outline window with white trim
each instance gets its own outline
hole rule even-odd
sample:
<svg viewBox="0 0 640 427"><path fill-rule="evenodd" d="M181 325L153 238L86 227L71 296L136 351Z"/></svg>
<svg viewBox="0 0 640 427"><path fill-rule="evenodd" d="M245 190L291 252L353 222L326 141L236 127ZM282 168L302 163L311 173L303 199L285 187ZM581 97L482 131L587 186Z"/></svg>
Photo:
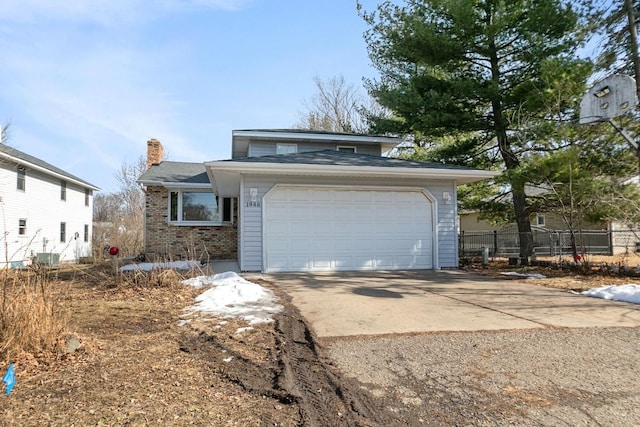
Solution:
<svg viewBox="0 0 640 427"><path fill-rule="evenodd" d="M297 144L293 144L277 143L276 146L276 154L294 154L298 152L298 148Z"/></svg>
<svg viewBox="0 0 640 427"><path fill-rule="evenodd" d="M546 219L544 215L537 215L536 218L536 225L539 226L545 226L546 222Z"/></svg>
<svg viewBox="0 0 640 427"><path fill-rule="evenodd" d="M27 229L26 230L27 224L27 219L19 219L19 226L18 233L21 237L22 236L26 235Z"/></svg>
<svg viewBox="0 0 640 427"><path fill-rule="evenodd" d="M23 166L18 166L17 169L17 189L23 191L25 191L26 174L26 170Z"/></svg>
<svg viewBox="0 0 640 427"><path fill-rule="evenodd" d="M63 180L61 180L60 185L60 198L62 201L66 201L66 194L67 186L67 182Z"/></svg>
<svg viewBox="0 0 640 427"><path fill-rule="evenodd" d="M231 198L220 198L210 191L198 190L171 190L169 193L169 213L168 217L169 223L177 225L220 225L223 223L228 223L232 221Z"/></svg>

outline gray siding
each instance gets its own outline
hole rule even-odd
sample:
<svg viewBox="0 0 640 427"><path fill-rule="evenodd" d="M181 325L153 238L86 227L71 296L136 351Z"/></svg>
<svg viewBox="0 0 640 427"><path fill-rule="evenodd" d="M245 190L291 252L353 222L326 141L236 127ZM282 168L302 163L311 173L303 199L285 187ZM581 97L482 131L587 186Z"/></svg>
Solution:
<svg viewBox="0 0 640 427"><path fill-rule="evenodd" d="M361 144L339 143L332 142L330 143L295 141L282 141L282 143L291 144L296 144L298 147L298 152L310 152L326 150L337 150L337 146L352 146L356 148L356 153L381 156L381 147L376 144ZM276 149L277 141L252 141L249 146L248 157L257 157L277 154L276 153Z"/></svg>
<svg viewBox="0 0 640 427"><path fill-rule="evenodd" d="M341 185L395 187L409 187L426 188L437 201L436 228L438 235L438 250L439 266L443 268L454 267L458 266L456 219L456 202L455 183L451 181L433 181L381 179L377 180L367 179L351 179L323 178L252 176L244 176L241 191L242 214L240 215L242 239L242 245L240 249L240 268L245 271L261 271L263 265L262 254L262 226L263 198L267 192L277 184L328 185ZM257 188L257 196L260 206L250 205L250 188ZM447 191L451 197L451 204L445 203L442 196Z"/></svg>

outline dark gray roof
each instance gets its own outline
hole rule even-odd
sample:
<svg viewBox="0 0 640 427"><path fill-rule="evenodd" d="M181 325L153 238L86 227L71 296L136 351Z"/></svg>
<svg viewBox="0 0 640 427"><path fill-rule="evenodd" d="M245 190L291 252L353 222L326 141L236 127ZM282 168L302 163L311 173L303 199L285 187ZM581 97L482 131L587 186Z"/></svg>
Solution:
<svg viewBox="0 0 640 427"><path fill-rule="evenodd" d="M206 184L211 183L205 169L204 163L194 163L180 162L162 161L161 163L154 165L146 171L138 178L138 182L145 183L158 182L170 182L192 184Z"/></svg>
<svg viewBox="0 0 640 427"><path fill-rule="evenodd" d="M282 129L238 129L233 131L242 132L253 132L276 133L297 133L303 135L307 134L312 135L325 135L348 136L356 136L376 138L395 138L390 136L369 134L358 133L336 132L325 131L321 130L301 129L288 129L284 128Z"/></svg>
<svg viewBox="0 0 640 427"><path fill-rule="evenodd" d="M297 164L344 166L392 167L413 168L446 169L459 170L476 170L468 167L432 162L423 162L384 157L374 155L344 152L333 150L317 151L292 154L272 155L268 156L235 158L230 160L223 160L220 162L265 163Z"/></svg>
<svg viewBox="0 0 640 427"><path fill-rule="evenodd" d="M53 173L75 181L91 189L99 189L98 187L82 179L63 170L44 161L33 156L18 150L5 144L0 144L0 152L17 159L27 164L30 164L47 170Z"/></svg>

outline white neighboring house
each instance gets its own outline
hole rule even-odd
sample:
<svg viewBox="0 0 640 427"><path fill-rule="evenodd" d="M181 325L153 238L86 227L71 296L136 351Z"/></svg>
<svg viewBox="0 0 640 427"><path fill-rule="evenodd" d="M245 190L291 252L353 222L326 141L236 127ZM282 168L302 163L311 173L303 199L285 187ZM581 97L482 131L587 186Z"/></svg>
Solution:
<svg viewBox="0 0 640 427"><path fill-rule="evenodd" d="M55 264L65 261L76 261L91 254L93 204L93 192L99 188L42 160L3 144L0 145L0 267L20 267L30 263L34 258L44 263Z"/></svg>

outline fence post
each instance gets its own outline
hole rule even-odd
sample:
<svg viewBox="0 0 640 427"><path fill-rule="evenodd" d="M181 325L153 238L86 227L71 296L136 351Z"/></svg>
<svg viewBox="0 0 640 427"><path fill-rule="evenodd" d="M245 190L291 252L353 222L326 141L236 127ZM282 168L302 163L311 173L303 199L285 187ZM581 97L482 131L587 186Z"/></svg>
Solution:
<svg viewBox="0 0 640 427"><path fill-rule="evenodd" d="M608 230L607 233L608 231L609 255L614 255L614 247L613 230Z"/></svg>
<svg viewBox="0 0 640 427"><path fill-rule="evenodd" d="M498 243L497 230L494 230L493 233L493 258L495 258L498 251Z"/></svg>

